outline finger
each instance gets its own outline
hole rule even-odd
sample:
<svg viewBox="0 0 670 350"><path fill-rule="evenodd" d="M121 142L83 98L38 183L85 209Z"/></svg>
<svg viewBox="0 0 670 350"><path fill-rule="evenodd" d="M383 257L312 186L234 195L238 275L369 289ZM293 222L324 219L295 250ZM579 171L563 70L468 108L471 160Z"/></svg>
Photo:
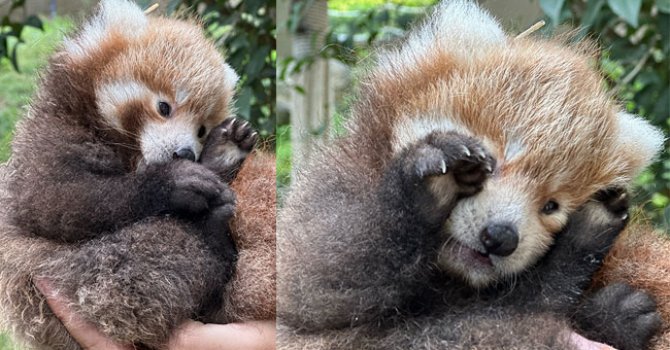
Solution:
<svg viewBox="0 0 670 350"><path fill-rule="evenodd" d="M238 124L237 128L234 131L234 138L238 143L242 141L252 132L253 132L252 128L248 127L250 122L246 121L242 121Z"/></svg>
<svg viewBox="0 0 670 350"><path fill-rule="evenodd" d="M85 350L130 350L130 347L123 346L118 344L103 334L91 324L69 310L66 299L61 298L47 279L39 279L34 282L36 286L45 297L50 308L65 327L74 340Z"/></svg>
<svg viewBox="0 0 670 350"><path fill-rule="evenodd" d="M188 321L182 325L172 337L168 345L168 350L183 350L190 349L213 350L243 349L246 350L271 350L275 349L275 342L276 328L274 321L255 321L243 323L237 323L221 325L219 324L204 324L193 321Z"/></svg>
<svg viewBox="0 0 670 350"><path fill-rule="evenodd" d="M259 137L258 132L254 131L253 131L250 136L246 139L241 142L240 147L245 150L251 150L253 147L257 142Z"/></svg>
<svg viewBox="0 0 670 350"><path fill-rule="evenodd" d="M224 129L229 130L229 131L233 129L237 121L238 120L234 117L230 117L225 120L219 125Z"/></svg>

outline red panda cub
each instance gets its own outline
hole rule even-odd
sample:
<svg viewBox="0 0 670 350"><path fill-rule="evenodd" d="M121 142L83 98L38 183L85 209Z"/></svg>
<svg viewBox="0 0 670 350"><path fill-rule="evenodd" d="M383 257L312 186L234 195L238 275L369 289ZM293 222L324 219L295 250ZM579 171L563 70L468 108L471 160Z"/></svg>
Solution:
<svg viewBox="0 0 670 350"><path fill-rule="evenodd" d="M263 211L261 217L249 219L262 204L274 207L274 187L267 184L268 175L273 182L274 164L259 153L251 163L244 162L259 137L247 122L232 118L232 103L237 76L196 23L161 17L147 17L136 4L126 0L102 0L95 15L70 37L50 60L28 112L17 127L11 160L2 168L0 238L0 325L29 347L39 349L79 349L33 284L35 279L45 279L69 302L72 310L115 341L140 348L163 349L172 331L187 319L221 323L256 317L271 318L274 313L274 253L269 247L275 218ZM256 292L259 306L241 304L237 289L246 297ZM271 169L236 177L241 165L257 169L260 165ZM245 190L237 219L230 224L236 210L235 190ZM264 190L256 201L248 191L254 189ZM263 254L256 263L249 254ZM237 258L241 264L235 272Z"/></svg>
<svg viewBox="0 0 670 350"><path fill-rule="evenodd" d="M600 290L587 291L612 243L628 222L626 185L655 158L663 143L663 135L644 120L626 112L604 92L604 81L592 65L595 50L586 44L567 44L556 39L514 38L473 1L457 0L438 3L432 15L397 46L383 47L361 81L344 136L317 147L312 158L300 169L278 218L278 299L279 347L283 349L578 349L574 334L624 350L645 349L662 322L652 296L625 283L607 283Z"/></svg>

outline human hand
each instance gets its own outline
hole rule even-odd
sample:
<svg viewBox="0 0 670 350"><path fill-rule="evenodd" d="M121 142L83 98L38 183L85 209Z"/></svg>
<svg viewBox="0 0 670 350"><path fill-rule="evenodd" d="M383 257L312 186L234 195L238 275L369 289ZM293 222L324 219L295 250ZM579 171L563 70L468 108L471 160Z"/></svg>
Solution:
<svg viewBox="0 0 670 350"><path fill-rule="evenodd" d="M132 346L125 346L117 343L109 338L101 332L93 325L74 313L70 310L65 299L58 295L58 291L54 288L48 280L42 279L38 279L33 282L37 288L45 297L50 308L56 316L62 323L74 340L85 350L133 350Z"/></svg>
<svg viewBox="0 0 670 350"><path fill-rule="evenodd" d="M242 323L222 324L205 324L194 321L187 321L179 327L177 331L171 338L168 345L168 350L185 350L189 349L212 350L238 349L259 350L272 350L276 348L275 343L275 337L276 329L274 321L253 321Z"/></svg>
<svg viewBox="0 0 670 350"><path fill-rule="evenodd" d="M575 350L616 350L616 349L607 345L598 342L592 341L582 336L575 332L571 332L568 336L570 345L572 345Z"/></svg>
<svg viewBox="0 0 670 350"><path fill-rule="evenodd" d="M184 350L188 349L211 350L243 349L254 350L270 350L275 349L275 336L276 330L274 321L252 321L244 323L220 324L205 324L194 321L187 321L177 329L168 342L168 350ZM135 348L131 345L119 344L102 333L92 324L83 319L69 309L67 300L58 295L58 293L46 279L35 280L35 285L46 298L49 306L76 342L85 350L131 350Z"/></svg>

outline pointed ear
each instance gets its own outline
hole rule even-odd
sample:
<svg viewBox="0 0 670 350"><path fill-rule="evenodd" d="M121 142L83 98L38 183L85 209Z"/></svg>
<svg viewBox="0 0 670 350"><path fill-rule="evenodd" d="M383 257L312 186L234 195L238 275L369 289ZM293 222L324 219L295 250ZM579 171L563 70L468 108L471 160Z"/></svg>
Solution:
<svg viewBox="0 0 670 350"><path fill-rule="evenodd" d="M388 64L392 66L412 64L418 60L438 51L447 52L460 58L465 59L475 56L486 48L505 45L507 40L507 36L497 21L485 10L479 7L474 1L466 0L443 0L434 7L432 13L424 22L420 24L410 32L405 42L400 49L391 50L380 55L382 65Z"/></svg>
<svg viewBox="0 0 670 350"><path fill-rule="evenodd" d="M662 132L641 117L624 112L619 112L617 115L617 148L625 154L630 163L631 177L635 177L646 167L654 161L662 149L665 139Z"/></svg>
<svg viewBox="0 0 670 350"><path fill-rule="evenodd" d="M86 22L75 36L66 40L65 45L66 51L72 55L78 57L85 56L100 46L110 33L114 32L128 38L132 38L140 36L146 29L148 25L148 20L142 9L138 5L131 1L127 0L102 0L99 4L95 15Z"/></svg>

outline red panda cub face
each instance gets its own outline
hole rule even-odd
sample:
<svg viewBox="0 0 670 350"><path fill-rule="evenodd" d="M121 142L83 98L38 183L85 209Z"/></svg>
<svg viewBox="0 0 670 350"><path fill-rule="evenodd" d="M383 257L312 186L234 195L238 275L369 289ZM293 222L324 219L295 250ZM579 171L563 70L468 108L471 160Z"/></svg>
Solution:
<svg viewBox="0 0 670 350"><path fill-rule="evenodd" d="M392 152L396 153L436 131L454 131L477 138L497 161L493 174L478 194L459 200L443 226L443 245L440 249L439 264L446 272L461 277L476 287L482 287L496 280L516 274L533 264L544 254L565 225L570 214L600 189L613 185L627 185L637 173L653 159L663 144L663 135L642 119L621 111L603 89L604 83L592 65L592 57L583 48L545 39L516 39L507 36L493 18L470 1L446 1L439 5L428 21L414 30L402 47L382 52L363 92L370 94L364 102L381 116L376 130L387 132ZM430 187L436 197L447 196L453 184L447 176L433 178ZM508 250L491 252L484 241L491 235L504 237Z"/></svg>
<svg viewBox="0 0 670 350"><path fill-rule="evenodd" d="M175 157L196 160L199 156L205 139L209 132L231 114L231 106L234 90L238 77L216 49L205 37L199 26L194 23L172 19L146 16L138 6L126 0L103 0L96 15L82 27L79 33L65 42L64 53L69 66L84 72L84 79L89 79L93 82L96 104L102 125L124 136L127 141L140 151L139 162L146 164L166 162Z"/></svg>

